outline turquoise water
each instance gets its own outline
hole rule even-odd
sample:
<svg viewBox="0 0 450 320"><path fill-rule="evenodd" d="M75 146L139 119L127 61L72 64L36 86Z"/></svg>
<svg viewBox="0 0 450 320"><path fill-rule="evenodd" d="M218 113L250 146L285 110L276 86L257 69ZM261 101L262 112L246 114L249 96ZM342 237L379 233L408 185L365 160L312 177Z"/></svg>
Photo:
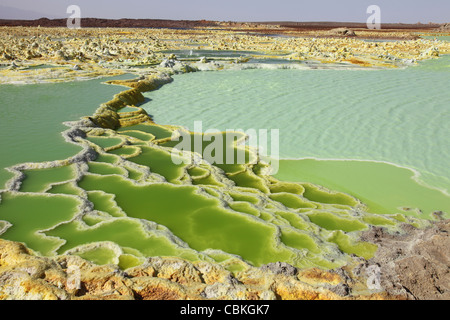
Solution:
<svg viewBox="0 0 450 320"><path fill-rule="evenodd" d="M183 125L193 130L194 121L202 121L203 130L214 128L221 130L232 129L279 129L280 157L293 159L306 158L371 160L388 162L413 169L420 174L420 180L434 187L444 190L450 190L450 171L448 166L450 158L450 93L447 88L450 81L450 55L439 59L422 62L418 65L404 69L372 70L258 70L203 72L174 76L175 81L157 91L145 94L151 101L144 107L157 123Z"/></svg>
<svg viewBox="0 0 450 320"><path fill-rule="evenodd" d="M124 90L123 87L101 84L112 77L94 80L48 84L6 85L0 85L0 148L2 152L0 159L0 186L4 184L12 175L3 168L25 162L37 162L64 159L74 155L82 149L78 146L65 142L60 133L68 128L62 122L77 120L81 117L93 114L100 104L111 99L114 94ZM113 79L132 78L135 76L125 75Z"/></svg>

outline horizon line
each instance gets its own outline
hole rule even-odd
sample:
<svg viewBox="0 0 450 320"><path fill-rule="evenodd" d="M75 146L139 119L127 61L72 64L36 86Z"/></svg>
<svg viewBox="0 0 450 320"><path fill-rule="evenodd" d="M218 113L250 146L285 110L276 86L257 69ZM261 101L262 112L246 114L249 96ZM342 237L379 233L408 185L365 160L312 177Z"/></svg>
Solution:
<svg viewBox="0 0 450 320"><path fill-rule="evenodd" d="M199 19L184 19L162 18L131 18L127 17L117 18L86 17L81 17L80 19L90 19L109 20L113 21L124 20L150 20L173 21L207 21L214 22L237 23L246 23L263 24L267 23L272 24L297 23L297 24L304 23L318 24L321 23L331 23L366 24L366 21L354 21L332 20L309 20L305 21L287 20L266 20L262 21L240 20L219 20L203 18ZM428 22L421 22L419 21L414 23L410 22L381 22L380 25L387 24L410 25L432 25L434 24L439 25L449 23L447 22L436 22L432 21ZM49 18L44 16L43 17L31 19L23 18L0 18L0 20L17 21L24 21L51 20L65 20L69 18L65 17L58 18L54 17Z"/></svg>

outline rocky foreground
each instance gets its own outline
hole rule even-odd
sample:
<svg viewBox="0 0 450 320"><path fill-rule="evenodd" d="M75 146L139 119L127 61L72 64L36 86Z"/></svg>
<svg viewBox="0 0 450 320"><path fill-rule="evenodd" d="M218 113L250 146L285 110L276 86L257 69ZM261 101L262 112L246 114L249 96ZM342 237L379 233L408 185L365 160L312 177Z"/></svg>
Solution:
<svg viewBox="0 0 450 320"><path fill-rule="evenodd" d="M315 26L291 26L225 23L198 22L189 24L190 28L176 28L170 23L169 27L139 28L128 28L116 26L109 28L82 27L81 29L71 29L64 27L43 27L47 24L26 27L10 25L0 21L0 83L25 83L67 81L80 80L105 76L113 76L129 72L142 73L150 70L169 56L171 52L193 53L183 59L188 62L201 61L202 56L196 56L196 52L217 52L217 56L209 60L213 63L221 62L219 68L227 68L245 64L252 59L263 60L276 59L281 63L285 60L303 62L313 61L320 62L325 67L331 64L338 64L350 67L365 67L388 68L409 66L423 60L434 58L450 53L450 43L445 41L419 39L418 33L429 36L446 35L445 24L442 29L422 26L422 29L393 29L371 30L360 28L339 27L335 28L338 24L319 27ZM224 58L223 52L232 52L242 54L240 58ZM401 41L384 41L368 42L367 39L396 39ZM127 21L118 20L121 24Z"/></svg>
<svg viewBox="0 0 450 320"><path fill-rule="evenodd" d="M404 226L406 233L402 235L389 234L381 228L373 228L362 235L363 240L375 243L380 247L373 259L356 258L348 265L334 270L324 271L316 268L301 270L280 262L268 264L258 268L249 266L247 270L234 274L218 265L207 262L190 262L177 258L151 257L142 265L121 271L116 265L96 265L77 256L40 257L20 243L0 239L0 299L58 299L145 300L206 300L210 299L223 300L293 300L302 299L345 300L350 299L429 300L450 298L450 236L450 219L433 223L433 226L425 229L417 229L409 225Z"/></svg>

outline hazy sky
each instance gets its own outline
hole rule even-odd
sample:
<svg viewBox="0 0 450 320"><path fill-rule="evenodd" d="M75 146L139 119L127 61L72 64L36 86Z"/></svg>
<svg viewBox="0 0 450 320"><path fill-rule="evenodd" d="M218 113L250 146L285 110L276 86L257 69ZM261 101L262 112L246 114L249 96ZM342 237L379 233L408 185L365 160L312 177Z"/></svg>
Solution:
<svg viewBox="0 0 450 320"><path fill-rule="evenodd" d="M81 10L81 17L114 18L139 18L196 20L203 19L227 21L327 21L365 22L369 16L366 12L368 5L378 5L381 10L381 22L423 23L434 22L450 22L450 0L315 0L224 0L220 1L212 0L85 0L0 0L0 18L18 18L33 19L45 16L50 18L61 17L68 17L66 10L69 5L78 5Z"/></svg>

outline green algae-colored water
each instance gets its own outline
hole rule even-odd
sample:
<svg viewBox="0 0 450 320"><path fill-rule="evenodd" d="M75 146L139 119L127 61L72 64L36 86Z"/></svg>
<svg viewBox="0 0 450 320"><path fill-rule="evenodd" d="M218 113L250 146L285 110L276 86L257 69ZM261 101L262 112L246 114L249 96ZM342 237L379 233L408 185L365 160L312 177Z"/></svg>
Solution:
<svg viewBox="0 0 450 320"><path fill-rule="evenodd" d="M77 212L77 206L81 204L76 198L64 195L56 195L18 194L5 192L7 193L2 193L1 214L1 219L7 221L13 225L2 234L2 238L31 244L31 247L45 255L50 254L56 248L61 245L61 240L45 236L39 231L51 228L58 224L73 218Z"/></svg>
<svg viewBox="0 0 450 320"><path fill-rule="evenodd" d="M423 227L434 211L449 211L449 197L442 191L449 187L448 158L448 107L450 100L445 84L449 79L449 56L403 70L260 70L205 72L176 76L173 83L153 92L144 93L151 101L144 105L159 125L142 124L103 132L89 132L83 143L94 147L98 154L95 160L71 164L57 162L51 167L21 170L25 179L0 195L0 234L2 238L24 242L42 255L77 254L96 263L117 263L124 269L141 263L149 256L177 256L192 260L215 261L234 271L245 268L244 262L259 266L268 262L285 261L299 267L331 268L344 264L352 253L369 259L377 249L375 245L358 240L358 234L373 225L397 231L400 221ZM4 132L14 132L20 140L2 140L2 149L16 148L11 157L1 159L3 167L19 163L64 159L80 152L81 148L61 140L57 133L65 129L60 123L92 114L96 106L110 99L121 87L102 85L99 79L89 82L60 84L61 97L49 85L0 86L7 101L13 101L19 87L29 89L43 110L47 103L74 96L85 90L85 101L63 104L67 110L63 111L54 106L31 117L17 117L16 121L21 124L52 120L35 136L30 137L10 122ZM172 160L192 160L192 153L181 153L173 148L181 141L167 141L175 130L184 130L166 124L190 127L197 120L203 121L203 129L280 129L280 161L276 179L261 173L265 164L249 164L256 156L246 148L244 163L228 163L218 156L239 149L235 144L226 143L221 150L212 148L216 140L225 137L226 133L210 134L186 132L194 148L196 139L200 138L199 152L211 155L195 162ZM31 108L19 99L24 114ZM337 159L342 160L315 160L307 157ZM48 146L38 144L42 141L54 141Z"/></svg>
<svg viewBox="0 0 450 320"><path fill-rule="evenodd" d="M63 159L72 156L82 149L78 146L64 141L61 132L67 129L62 122L78 120L80 117L90 115L98 108L99 104L108 101L115 94L123 91L123 87L102 85L101 83L111 79L105 78L76 82L15 85L0 85L0 101L1 105L0 112L0 148L2 152L0 159L0 184L3 185L11 176L4 168L24 162L36 162ZM131 75L123 75L113 79L128 79Z"/></svg>
<svg viewBox="0 0 450 320"><path fill-rule="evenodd" d="M234 129L280 129L279 146L281 159L296 159L311 158L337 160L370 160L387 164L350 161L337 168L335 161L321 161L320 170L330 169L319 180L320 172L302 160L282 162L277 177L290 181L312 181L363 197L375 211L392 212L398 207L419 207L428 214L432 210L449 211L450 171L448 167L450 156L450 129L448 125L450 118L450 95L447 88L450 78L450 56L444 56L439 59L422 62L417 66L396 70L254 70L198 73L176 76L174 82L157 91L144 94L153 100L147 106L159 123L176 123L193 129L194 121L201 120L203 129L215 128L219 130ZM395 187L401 191L396 192L384 182L389 175L393 175ZM348 174L360 179L359 185L354 184ZM424 185L442 191L438 192L427 189ZM367 192L360 194L362 184ZM338 168L335 175L328 174ZM406 170L400 167L405 167L415 171ZM301 167L308 167L302 172Z"/></svg>
<svg viewBox="0 0 450 320"><path fill-rule="evenodd" d="M74 178L74 169L70 166L64 166L56 168L49 169L45 169L25 170L24 172L26 177L23 181L21 187L21 192L45 192L49 188L52 183L68 181Z"/></svg>
<svg viewBox="0 0 450 320"><path fill-rule="evenodd" d="M377 213L393 213L405 211L411 211L415 213L420 209L419 216L430 218L433 211L439 211L450 212L450 198L438 190L424 186L414 180L415 173L410 169L398 167L387 163L368 161L317 160L313 159L304 159L302 160L281 160L279 171L276 176L280 179L291 181L306 181L318 184L334 190L339 190L353 195L365 203L371 212Z"/></svg>
<svg viewBox="0 0 450 320"><path fill-rule="evenodd" d="M448 35L446 36L422 36L420 37L424 39L435 40L450 41L450 36Z"/></svg>

